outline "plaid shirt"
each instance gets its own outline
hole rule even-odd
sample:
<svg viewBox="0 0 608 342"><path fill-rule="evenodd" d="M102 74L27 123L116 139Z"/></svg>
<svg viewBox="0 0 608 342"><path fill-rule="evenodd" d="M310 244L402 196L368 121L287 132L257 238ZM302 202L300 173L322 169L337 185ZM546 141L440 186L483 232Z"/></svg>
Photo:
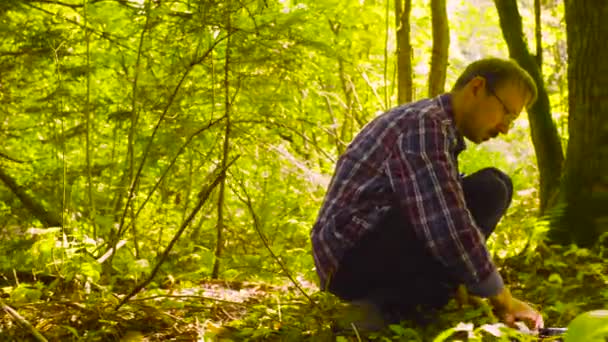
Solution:
<svg viewBox="0 0 608 342"><path fill-rule="evenodd" d="M417 236L435 258L445 265L467 285L470 292L485 297L497 294L503 288L503 282L494 265L485 245L485 241L466 206L458 171L457 156L465 147L464 139L456 129L451 106L451 95L445 94L433 99L428 99L394 108L367 124L351 143L346 151L338 160L336 170L311 234L314 258L322 289L326 289L327 281L336 270L345 251L354 246L363 235L373 229L376 225L392 207L398 206L410 220Z"/></svg>

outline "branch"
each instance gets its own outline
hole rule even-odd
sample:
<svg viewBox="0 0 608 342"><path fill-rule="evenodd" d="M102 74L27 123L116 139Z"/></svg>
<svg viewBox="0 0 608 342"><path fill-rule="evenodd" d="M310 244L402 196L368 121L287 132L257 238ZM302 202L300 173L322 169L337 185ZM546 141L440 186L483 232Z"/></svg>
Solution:
<svg viewBox="0 0 608 342"><path fill-rule="evenodd" d="M55 213L47 210L34 196L30 195L27 191L17 184L16 180L0 167L0 182L4 183L19 199L28 210L40 221L47 227L56 227L61 226L61 218Z"/></svg>
<svg viewBox="0 0 608 342"><path fill-rule="evenodd" d="M273 259L278 263L284 273L290 280L294 285L309 301L314 307L316 304L312 298L306 293L300 285L293 277L290 273L288 269L281 259L274 253L262 231L261 231L258 219L252 204L251 198L246 190L244 185L241 181L237 181L237 183L241 189L245 196L245 198L241 197L236 191L235 194L247 207L253 220L253 226L261 240Z"/></svg>
<svg viewBox="0 0 608 342"><path fill-rule="evenodd" d="M42 342L47 342L48 340L39 332L24 318L15 310L9 306L0 298L0 305L5 312L10 316L20 325L28 329L33 336L34 336L37 341Z"/></svg>
<svg viewBox="0 0 608 342"><path fill-rule="evenodd" d="M232 122L236 124L243 123L261 124L268 128L273 126L286 129L292 132L297 135L311 145L330 162L335 163L337 159L324 150L314 141L309 138L300 132L284 123L278 121L262 120L233 120ZM312 123L303 119L295 119L304 123L311 124L313 127L321 129L323 132L330 136L334 136L333 132L322 127L317 124ZM243 130L243 133L248 133L247 131ZM256 139L260 139L257 136Z"/></svg>
<svg viewBox="0 0 608 342"><path fill-rule="evenodd" d="M4 158L17 163L25 163L25 161L22 161L12 157L8 156L8 155L1 152L0 153L0 157Z"/></svg>
<svg viewBox="0 0 608 342"><path fill-rule="evenodd" d="M218 302L222 303L231 304L242 306L248 306L247 304L239 302L205 296L199 295L155 295L141 298L133 299L132 302L141 301L146 301L161 298L171 298L184 299L188 298L200 300L206 300Z"/></svg>
<svg viewBox="0 0 608 342"><path fill-rule="evenodd" d="M111 42L115 44L128 50L135 51L131 47L120 42L127 39L124 37L112 38L110 32L98 31L90 27L86 27L75 20L67 18L59 14L34 5L30 2L25 2L25 5L49 15L55 18L59 18L67 22L79 27L84 30L88 30L101 38L106 39Z"/></svg>
<svg viewBox="0 0 608 342"><path fill-rule="evenodd" d="M138 217L140 213L169 173L169 172L175 164L185 149L191 142L194 138L200 134L213 126L221 121L226 117L222 116L203 127L191 134L185 143L181 147L176 154L161 176L157 181L152 189L148 194L146 198L139 207L134 216L134 220ZM129 222L125 227L122 233L126 232L132 223L133 222Z"/></svg>
<svg viewBox="0 0 608 342"><path fill-rule="evenodd" d="M189 74L194 67L195 66L203 62L211 53L217 44L227 37L223 37L215 41L200 58L192 62L188 67L177 84L166 105L153 130L143 153L142 161L140 163L135 177L132 181L127 199L116 236L116 241L111 245L114 245L124 232L124 222L131 200L133 197L136 186L141 176L142 171L152 146L153 141L160 126L167 114L182 85Z"/></svg>
<svg viewBox="0 0 608 342"><path fill-rule="evenodd" d="M31 0L28 2L34 2L47 4L51 4L63 6L73 8L71 9L81 8L85 6L83 5L73 4L69 4L61 1L53 0Z"/></svg>
<svg viewBox="0 0 608 342"><path fill-rule="evenodd" d="M183 223L164 251L148 278L135 287L129 294L122 299L115 309L116 310L120 309L125 304L134 296L152 281L160 269L160 266L165 262L168 257L170 252L177 241L206 202L212 192L225 177L226 171L240 156L237 156L228 163L220 171L218 166L209 176L214 178L210 185L205 185L198 195L199 199L198 203L189 216Z"/></svg>
<svg viewBox="0 0 608 342"><path fill-rule="evenodd" d="M115 251L119 249L125 245L127 241L126 240L122 240L120 241L119 241L115 248L113 247L108 250L104 255L97 259L98 264L102 264L109 258L113 255Z"/></svg>

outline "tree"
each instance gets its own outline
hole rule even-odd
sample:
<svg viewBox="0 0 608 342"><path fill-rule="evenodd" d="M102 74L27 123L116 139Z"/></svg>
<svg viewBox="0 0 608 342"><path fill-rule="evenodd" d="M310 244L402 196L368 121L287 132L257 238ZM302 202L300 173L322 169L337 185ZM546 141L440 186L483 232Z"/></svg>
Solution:
<svg viewBox="0 0 608 342"><path fill-rule="evenodd" d="M449 36L449 27L446 6L446 0L431 0L431 11L433 34L433 44L431 62L428 85L428 92L430 98L444 92L448 60Z"/></svg>
<svg viewBox="0 0 608 342"><path fill-rule="evenodd" d="M412 5L410 0L395 0L395 8L397 52L397 78L398 100L398 105L412 101L413 95L412 64L412 47L410 39L410 14Z"/></svg>
<svg viewBox="0 0 608 342"><path fill-rule="evenodd" d="M16 183L15 179L6 173L0 165L0 179L20 200L27 209L46 227L57 227L62 226L60 217L52 211L46 209L43 204L38 202L36 198L27 193L28 192Z"/></svg>
<svg viewBox="0 0 608 342"><path fill-rule="evenodd" d="M230 73L232 67L231 60L231 50L232 18L232 13L226 14L226 32L227 36L224 60L224 110L226 121L223 142L221 163L222 169L226 169L230 150L231 112L232 101ZM215 258L211 276L213 279L217 279L219 275L220 265L220 261L222 256L224 244L223 232L225 224L224 217L226 178L224 177L219 185L219 189L217 205L216 241L215 252L214 254ZM227 1L227 7L230 7L232 1Z"/></svg>
<svg viewBox="0 0 608 342"><path fill-rule="evenodd" d="M565 243L575 242L581 245L591 245L604 233L608 232L608 172L608 105L605 100L608 96L608 50L605 45L608 34L608 2L599 0L586 2L565 0L568 50L568 73L569 107L568 126L569 138L563 179L561 185L561 219L556 221L550 233L551 237L558 242Z"/></svg>
<svg viewBox="0 0 608 342"><path fill-rule="evenodd" d="M560 140L556 126L551 116L551 109L548 95L544 85L541 69L535 57L530 54L524 36L522 25L522 19L519 12L516 0L494 0L500 19L500 24L504 38L508 46L510 57L517 61L533 78L538 88L538 99L528 110L528 117L530 125L532 140L535 149L540 178L540 210L542 214L551 204L551 199L555 197L559 186L563 161L563 153Z"/></svg>

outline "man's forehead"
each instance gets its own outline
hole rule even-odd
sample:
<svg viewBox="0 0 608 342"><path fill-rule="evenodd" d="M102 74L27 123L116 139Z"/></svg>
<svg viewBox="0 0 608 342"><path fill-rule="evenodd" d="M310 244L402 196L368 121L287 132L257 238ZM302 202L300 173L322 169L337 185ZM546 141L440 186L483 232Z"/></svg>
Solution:
<svg viewBox="0 0 608 342"><path fill-rule="evenodd" d="M525 84L523 82L513 81L507 81L503 85L497 89L497 92L501 92L506 101L508 101L512 107L508 109L517 111L513 114L518 114L524 110L531 100L532 94Z"/></svg>
<svg viewBox="0 0 608 342"><path fill-rule="evenodd" d="M504 88L500 90L502 90L510 95L516 96L527 102L531 98L532 94L531 92L525 84L526 83L515 81L509 81L502 84L504 85L498 88Z"/></svg>

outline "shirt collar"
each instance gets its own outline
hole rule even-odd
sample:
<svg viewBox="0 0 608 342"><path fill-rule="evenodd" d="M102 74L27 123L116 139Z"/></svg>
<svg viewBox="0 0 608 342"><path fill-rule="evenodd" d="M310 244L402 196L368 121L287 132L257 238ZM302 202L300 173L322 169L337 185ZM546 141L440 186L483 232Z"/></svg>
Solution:
<svg viewBox="0 0 608 342"><path fill-rule="evenodd" d="M449 118L453 129L455 133L457 141L456 142L456 153L458 154L466 148L466 144L463 136L458 130L455 123L452 102L452 96L449 92L441 95L440 94L437 98L440 105Z"/></svg>

